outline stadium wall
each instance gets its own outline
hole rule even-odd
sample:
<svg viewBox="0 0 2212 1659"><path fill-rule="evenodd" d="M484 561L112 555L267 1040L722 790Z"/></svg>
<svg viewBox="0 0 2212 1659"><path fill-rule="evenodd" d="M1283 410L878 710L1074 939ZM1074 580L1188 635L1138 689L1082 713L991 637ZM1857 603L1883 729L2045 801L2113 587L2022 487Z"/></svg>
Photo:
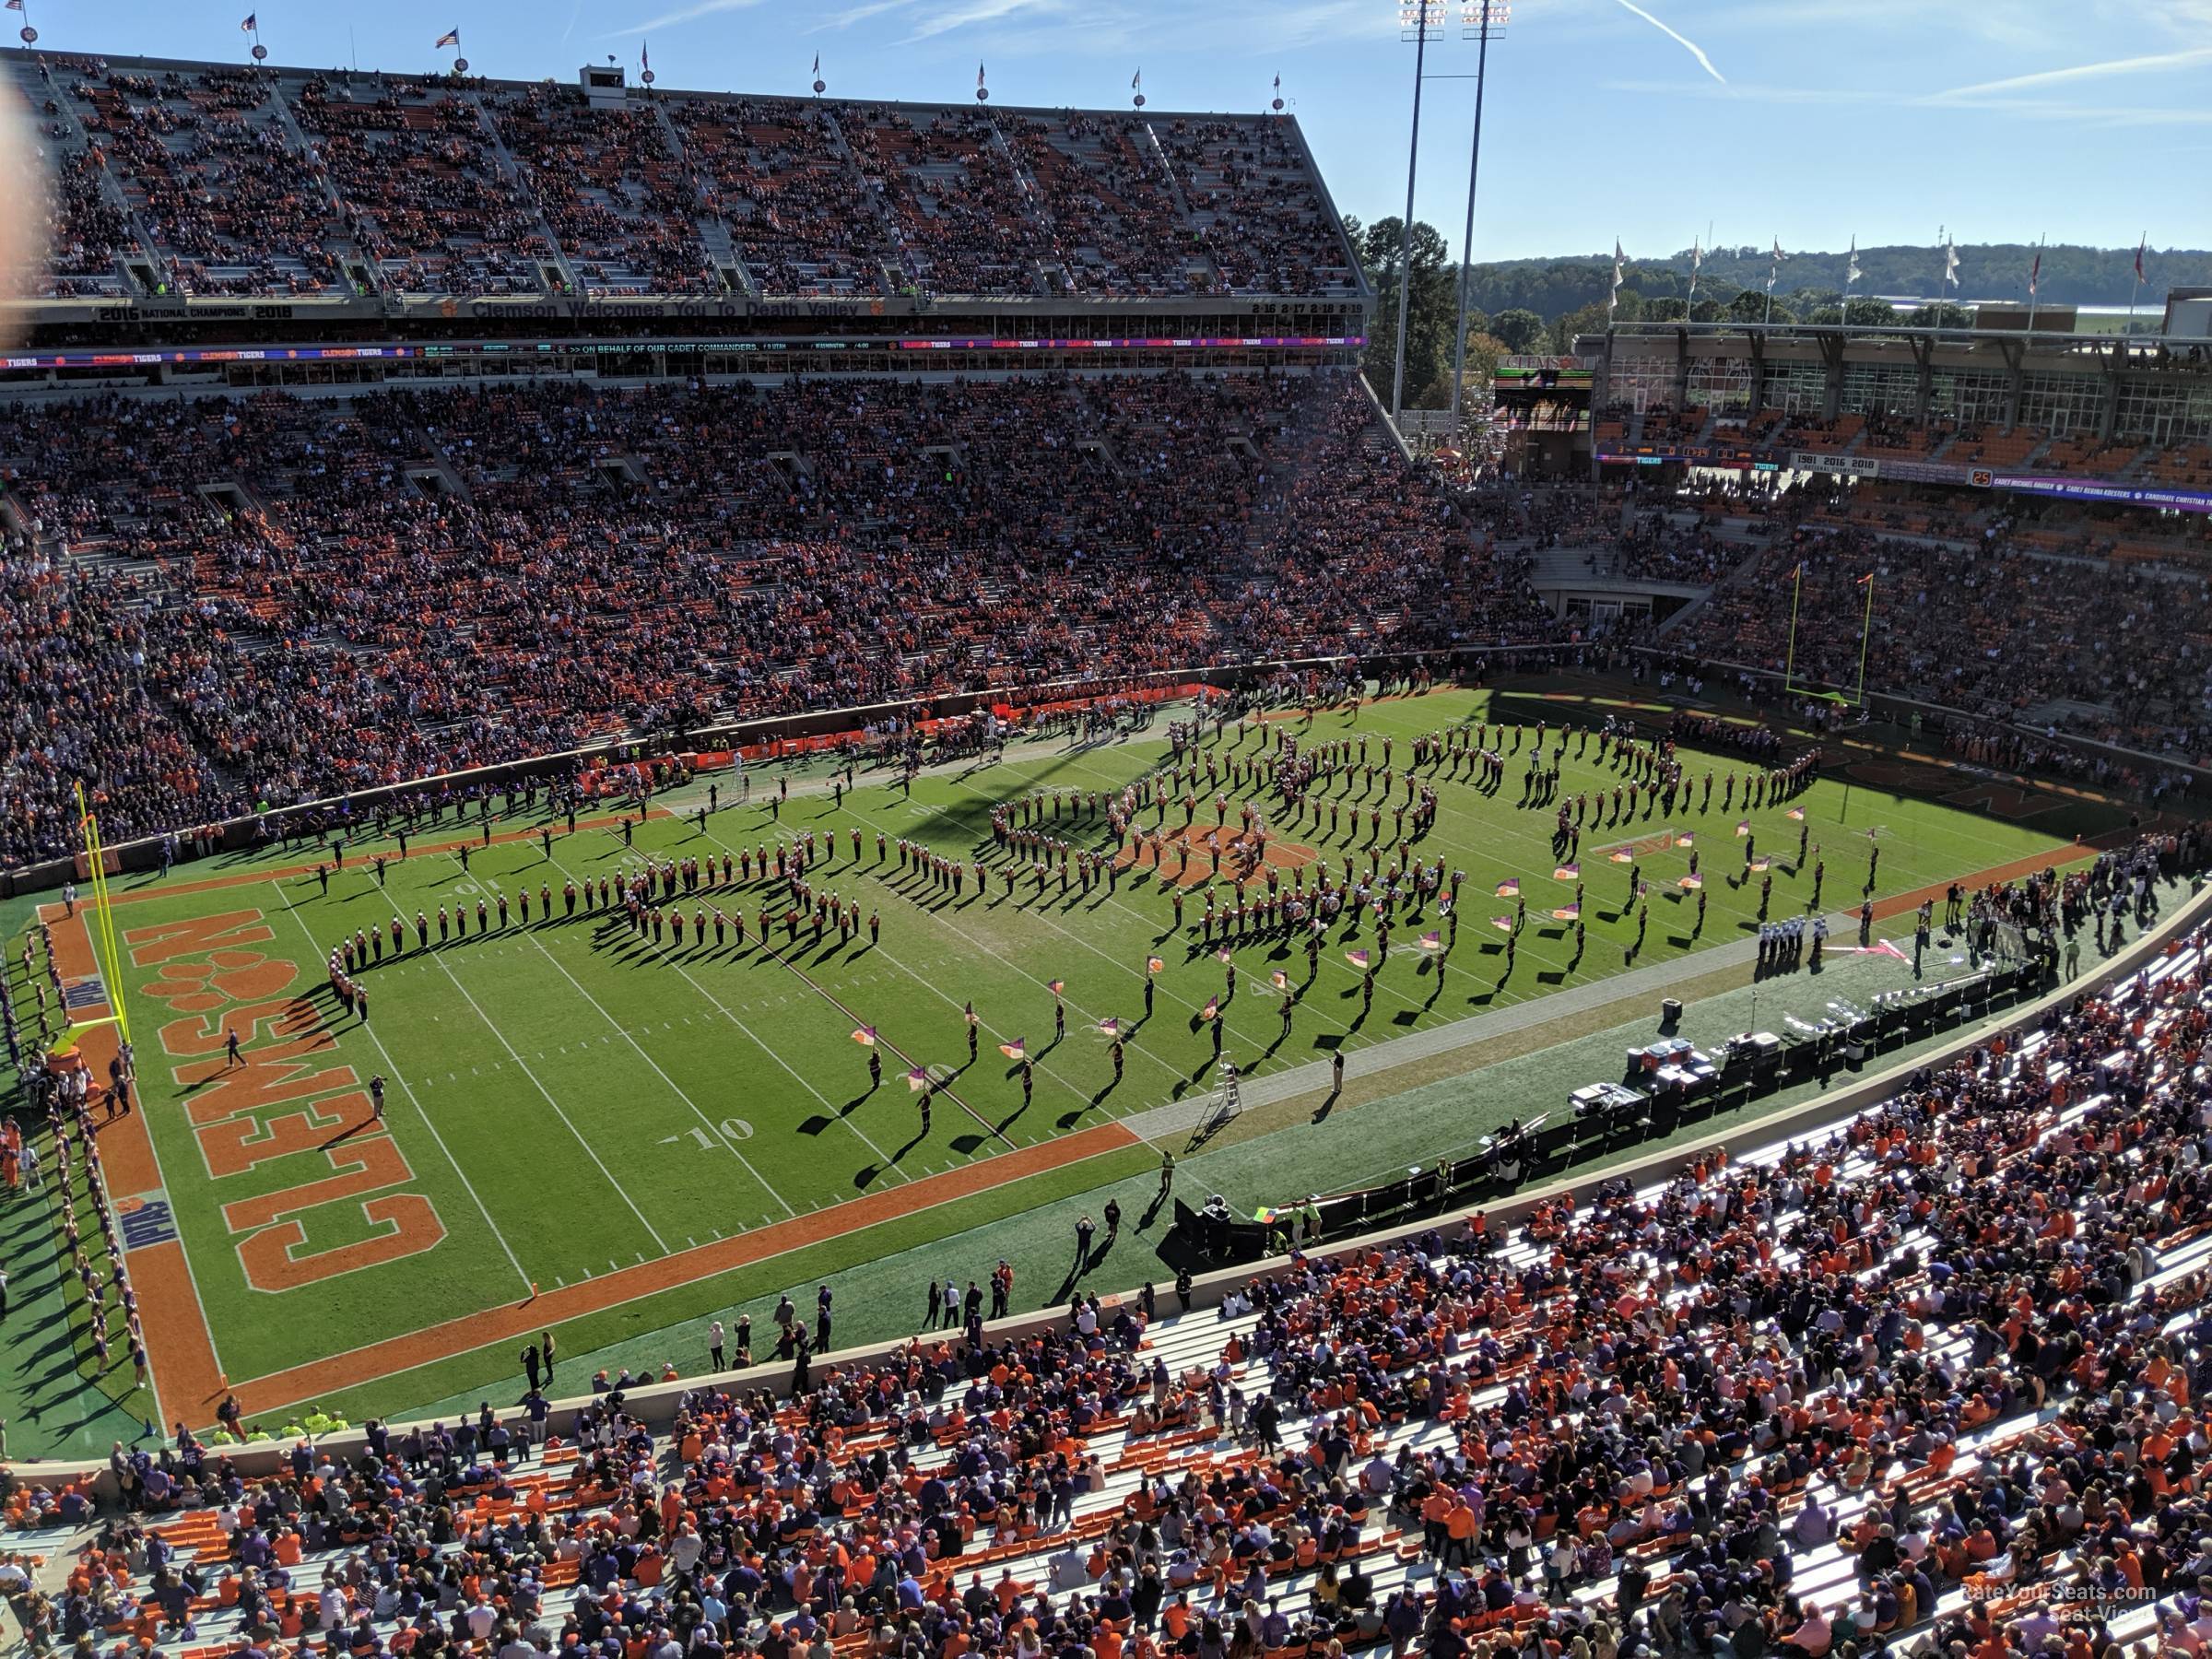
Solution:
<svg viewBox="0 0 2212 1659"><path fill-rule="evenodd" d="M1892 1097L1914 1072L1948 1064L1980 1045L1998 1029L2032 1027L2078 996L2092 982L2109 985L2129 978L2178 949L2181 937L2212 919L2212 885L2200 885L2185 902L2092 973L1961 1030L1944 1047L1825 1093L1799 1106L1735 1124L1693 1147L1676 1146L1624 1159L1487 1205L1456 1206L1308 1253L1316 1260L1338 1260L1417 1239L1454 1210L1481 1211L1494 1229L1515 1226L1539 1206L1569 1192L1586 1203L1601 1184L1625 1178L1641 1184L1677 1170L1698 1149L1724 1147L1732 1157L1826 1129ZM792 1366L780 1362L627 1391L628 1408L658 1433L669 1427L684 1396L711 1382L719 1389L789 1395ZM81 1484L108 1504L117 1500L112 1470L63 1462L29 1462L10 1465L19 1485ZM1277 1268L1261 1261L1221 1269L1194 1279L1193 1309L1217 1308L1231 1290ZM221 1449L243 1476L253 1478L288 1467L291 1441L269 1440ZM893 1358L917 1337L814 1355L814 1376ZM1065 1312L1041 1312L985 1324L985 1332L996 1340L1065 1327ZM547 1428L556 1435L571 1436L577 1414L597 1399L588 1394L554 1403ZM350 1428L316 1442L335 1457L354 1458L365 1452L366 1432ZM405 1434L409 1423L390 1425L394 1434Z"/></svg>

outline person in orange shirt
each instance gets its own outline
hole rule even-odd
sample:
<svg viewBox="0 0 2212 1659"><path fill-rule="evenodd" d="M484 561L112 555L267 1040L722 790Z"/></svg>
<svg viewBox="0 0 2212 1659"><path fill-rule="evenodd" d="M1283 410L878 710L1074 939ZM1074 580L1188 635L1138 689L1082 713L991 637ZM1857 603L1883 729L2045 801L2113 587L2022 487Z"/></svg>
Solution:
<svg viewBox="0 0 2212 1659"><path fill-rule="evenodd" d="M1174 1599L1161 1609L1160 1618L1162 1628L1171 1648L1180 1646L1190 1627L1192 1615L1187 1593L1178 1593Z"/></svg>
<svg viewBox="0 0 2212 1659"><path fill-rule="evenodd" d="M1463 1500L1457 1500L1446 1519L1448 1543L1441 1565L1447 1569L1452 1565L1454 1553L1463 1564L1472 1565L1474 1559L1474 1541L1478 1526L1474 1511Z"/></svg>

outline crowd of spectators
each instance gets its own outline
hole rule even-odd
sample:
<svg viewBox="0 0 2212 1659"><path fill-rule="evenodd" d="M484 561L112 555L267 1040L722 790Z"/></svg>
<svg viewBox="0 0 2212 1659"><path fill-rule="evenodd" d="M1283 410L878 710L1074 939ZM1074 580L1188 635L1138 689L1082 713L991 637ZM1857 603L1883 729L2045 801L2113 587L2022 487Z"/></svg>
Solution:
<svg viewBox="0 0 2212 1659"><path fill-rule="evenodd" d="M2203 568L2170 570L2037 554L2014 548L1999 530L1967 547L1887 536L1855 528L1775 540L1743 579L1721 590L1676 642L1711 659L1779 672L1789 657L1793 609L1796 616L1794 672L1802 681L1850 687L1857 682L1869 574L1876 584L1866 659L1869 686L1985 717L2030 722L2194 761L2212 753L2212 576Z"/></svg>
<svg viewBox="0 0 2212 1659"><path fill-rule="evenodd" d="M558 1425L535 1381L519 1406L403 1431L371 1423L357 1453L300 1441L276 1473L251 1477L191 1433L112 1459L127 1507L100 1518L78 1488L14 1488L11 1519L80 1525L83 1543L49 1590L13 1573L7 1588L36 1644L323 1645L358 1654L748 1653L776 1659L944 1654L1228 1659L1373 1650L1478 1659L1536 1652L1589 1659L1847 1659L1912 1647L1984 1659L2097 1659L2200 1653L2212 1570L2201 1403L2212 1374L2206 1302L2212 1120L2204 930L2139 971L1912 1075L1892 1096L1807 1137L1737 1154L1698 1150L1641 1187L1626 1176L1537 1205L1512 1227L1461 1213L1401 1241L1330 1257L1279 1255L1211 1312L1166 1319L1151 1288L1108 1304L1091 1296L1025 1335L969 1324L841 1369L818 1367L806 1322L784 1298L759 1346L789 1378L782 1393L710 1375L651 1426L618 1385ZM2193 830L2118 849L2088 872L2084 899L2141 925L2206 850Z"/></svg>
<svg viewBox="0 0 2212 1659"><path fill-rule="evenodd" d="M48 259L32 289L49 295L127 292L119 260L141 256L166 293L304 295L353 289L359 266L394 290L450 295L541 294L574 284L588 293L719 294L724 229L754 289L773 295L1349 294L1358 283L1304 149L1284 120L1266 117L1147 117L1139 112L1037 112L658 93L594 108L577 87L522 87L347 73L264 73L216 65L126 72L96 56L25 54L12 73L35 107L53 169Z"/></svg>
<svg viewBox="0 0 2212 1659"><path fill-rule="evenodd" d="M390 286L406 292L539 293L546 287L536 262L552 256L537 202L502 163L493 133L475 98L461 90L394 79L356 80L324 76L309 79L290 101L292 113L312 146L312 163L338 194L351 241L380 265Z"/></svg>
<svg viewBox="0 0 2212 1659"><path fill-rule="evenodd" d="M68 780L86 774L110 797L110 837L184 824L246 803L276 805L569 748L600 736L992 688L1005 692L1109 665L1123 676L1226 660L1548 638L1545 613L1452 501L1377 438L1368 400L1341 376L1159 376L598 387L513 382L336 398L122 396L0 407L0 446L23 517L6 598L24 611L5 711L18 764L45 774L7 827L10 861L66 847ZM156 741L102 759L96 721L116 699Z"/></svg>
<svg viewBox="0 0 2212 1659"><path fill-rule="evenodd" d="M521 178L585 291L680 295L720 291L696 223L696 191L652 106L591 110L573 90L543 85L522 91L485 96L484 109L521 171Z"/></svg>
<svg viewBox="0 0 2212 1659"><path fill-rule="evenodd" d="M246 70L212 69L201 74L128 74L88 62L70 76L67 93L149 242L182 291L207 293L312 294L338 288L343 280L331 247L344 236L336 210L272 104L266 80Z"/></svg>

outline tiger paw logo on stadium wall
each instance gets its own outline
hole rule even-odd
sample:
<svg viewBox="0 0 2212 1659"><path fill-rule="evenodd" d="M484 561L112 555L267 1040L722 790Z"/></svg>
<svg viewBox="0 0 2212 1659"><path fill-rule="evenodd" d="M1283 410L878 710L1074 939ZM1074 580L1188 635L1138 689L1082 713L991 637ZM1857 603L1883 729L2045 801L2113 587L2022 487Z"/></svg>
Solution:
<svg viewBox="0 0 2212 1659"><path fill-rule="evenodd" d="M452 320L457 318L461 312L458 301L450 296L441 301L438 309L441 319Z"/></svg>
<svg viewBox="0 0 2212 1659"><path fill-rule="evenodd" d="M238 949L217 950L205 961L172 960L162 967L160 976L145 988L145 995L164 1001L174 1010L184 1014L209 1011L231 1003L242 1003L271 996L289 985L297 971L292 963L272 960L258 952Z"/></svg>

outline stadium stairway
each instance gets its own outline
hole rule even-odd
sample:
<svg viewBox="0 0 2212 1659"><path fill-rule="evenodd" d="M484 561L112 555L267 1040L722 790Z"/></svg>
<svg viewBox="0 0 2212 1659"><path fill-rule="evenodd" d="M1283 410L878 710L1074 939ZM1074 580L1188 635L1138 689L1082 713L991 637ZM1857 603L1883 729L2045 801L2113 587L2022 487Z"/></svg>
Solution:
<svg viewBox="0 0 2212 1659"><path fill-rule="evenodd" d="M706 205L710 198L696 163L691 159L665 100L654 99L651 106L670 156L681 166L692 195L690 218L700 235L702 247L715 270L735 273L740 291L750 300L761 298L759 284L747 268L726 220Z"/></svg>

